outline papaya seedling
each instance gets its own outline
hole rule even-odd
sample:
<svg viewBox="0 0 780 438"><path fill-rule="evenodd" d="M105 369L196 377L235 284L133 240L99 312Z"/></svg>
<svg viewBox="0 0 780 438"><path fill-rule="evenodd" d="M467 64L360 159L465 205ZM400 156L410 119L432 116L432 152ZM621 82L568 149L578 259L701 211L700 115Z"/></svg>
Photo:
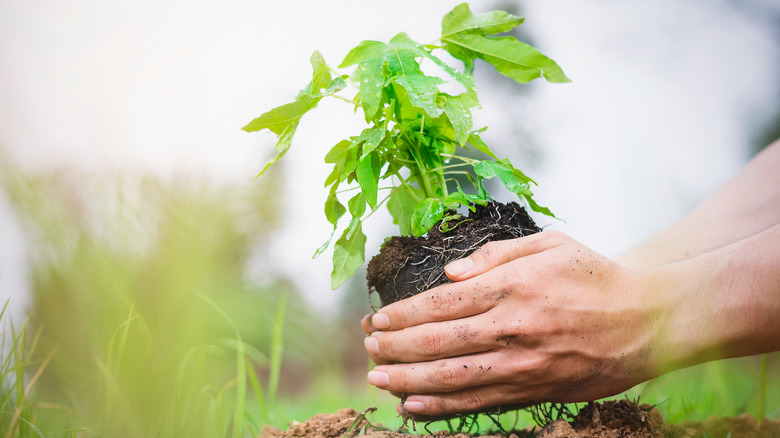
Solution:
<svg viewBox="0 0 780 438"><path fill-rule="evenodd" d="M357 135L339 142L326 153L324 161L334 167L324 184L330 189L324 205L325 216L333 228L330 238L316 251L315 257L326 250L340 229L340 236L334 244L331 286L335 289L350 277L364 263L366 237L362 229L363 222L385 203L401 235L423 236L438 222L445 228L453 226L462 218L456 212L462 206L474 210L476 205L486 205L491 198L481 182L496 177L528 207L537 212L554 217L552 212L535 201L530 187L536 183L505 158L499 158L480 137L485 128L474 129L471 110L480 107L472 72L478 59L492 65L502 74L522 84L543 76L548 82L569 82L568 78L555 62L531 46L505 34L522 24L525 19L501 10L474 14L464 2L445 15L441 24L441 36L435 44L420 44L401 32L388 42L364 41L350 51L337 68L351 70L350 74L329 67L318 50L311 55L312 79L298 94L293 102L271 109L245 126L247 132L269 130L278 136L275 155L261 171L260 176L288 151L301 118L324 98L337 98L362 111L367 127ZM444 51L464 64L462 70L451 66L435 54ZM476 159L465 151L481 152L486 159ZM457 92L445 92L441 86L452 83ZM350 220L343 225L341 219L349 212Z"/></svg>

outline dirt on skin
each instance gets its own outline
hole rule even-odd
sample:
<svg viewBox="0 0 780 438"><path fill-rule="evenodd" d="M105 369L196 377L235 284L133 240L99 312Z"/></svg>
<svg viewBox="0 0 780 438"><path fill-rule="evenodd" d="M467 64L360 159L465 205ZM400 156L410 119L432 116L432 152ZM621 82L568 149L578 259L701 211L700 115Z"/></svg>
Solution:
<svg viewBox="0 0 780 438"><path fill-rule="evenodd" d="M584 407L572 421L558 420L548 423L544 428L480 435L479 438L524 438L528 437L545 438L695 438L705 437L716 438L780 438L780 421L765 420L759 423L754 417L747 415L726 418L714 417L702 422L688 422L678 425L665 425L660 413L649 405L637 405L625 400L596 403L599 414L598 423L594 423L592 412L588 406ZM265 425L259 438L378 438L410 438L410 431L402 430L396 431L386 430L380 425L371 423L354 409L343 409L331 414L319 414L304 422L295 422L285 431ZM442 431L431 434L417 435L423 438L469 438L475 435Z"/></svg>
<svg viewBox="0 0 780 438"><path fill-rule="evenodd" d="M367 269L367 281L369 293L377 292L383 306L414 295L436 286L450 282L444 272L444 266L451 261L468 256L489 241L513 239L541 231L524 209L516 203L504 204L492 202L485 206L479 206L464 219L450 221L449 226L458 225L446 232L441 231L441 223L437 224L423 237L396 236L389 239L383 246L379 253L370 260Z"/></svg>

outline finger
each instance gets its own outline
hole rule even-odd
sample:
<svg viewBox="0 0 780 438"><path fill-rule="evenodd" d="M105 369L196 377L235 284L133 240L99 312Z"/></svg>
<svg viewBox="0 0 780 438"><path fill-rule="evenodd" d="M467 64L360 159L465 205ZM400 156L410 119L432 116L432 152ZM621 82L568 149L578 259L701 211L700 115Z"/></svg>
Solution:
<svg viewBox="0 0 780 438"><path fill-rule="evenodd" d="M378 342L376 338L371 336L367 336L364 340L364 348L368 353L372 361L378 365L387 364L391 363L391 362L383 358L378 354L379 352Z"/></svg>
<svg viewBox="0 0 780 438"><path fill-rule="evenodd" d="M377 330L373 325L371 322L372 316L373 318L374 313L370 313L366 315L361 319L361 326L366 334L369 335Z"/></svg>
<svg viewBox="0 0 780 438"><path fill-rule="evenodd" d="M484 323L479 316L443 322L424 324L395 331L376 331L366 338L365 344L368 351L384 361L402 362L407 363L428 361L442 358L459 356L487 351L495 348L496 344L495 328L484 329Z"/></svg>
<svg viewBox="0 0 780 438"><path fill-rule="evenodd" d="M397 330L426 323L453 320L467 317L483 313L495 306L496 298L504 289L505 285L485 281L483 282L446 284L388 305L380 309L372 316L371 323L373 327L379 330Z"/></svg>
<svg viewBox="0 0 780 438"><path fill-rule="evenodd" d="M405 364L382 365L376 367L368 373L367 379L370 384L392 392L411 394L447 393L492 384L504 382L509 380L522 381L515 367L510 366L501 354L494 352L480 354L434 361Z"/></svg>
<svg viewBox="0 0 780 438"><path fill-rule="evenodd" d="M518 258L538 253L559 245L569 237L564 234L554 231L547 231L516 239L489 242L484 245L467 257L452 262L445 266L445 272L452 281L461 281L475 277L496 267Z"/></svg>
<svg viewBox="0 0 780 438"><path fill-rule="evenodd" d="M488 411L492 408L500 406L510 409L518 409L533 404L524 392L518 392L516 387L506 384L493 384L484 386L450 393L423 395L411 395L403 402L403 410L417 416L433 417L445 415Z"/></svg>

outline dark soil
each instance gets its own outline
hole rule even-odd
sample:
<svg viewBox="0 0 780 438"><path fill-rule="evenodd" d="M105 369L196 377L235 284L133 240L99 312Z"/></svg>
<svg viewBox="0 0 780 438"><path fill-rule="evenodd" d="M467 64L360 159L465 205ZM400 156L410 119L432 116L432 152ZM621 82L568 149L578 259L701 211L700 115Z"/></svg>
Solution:
<svg viewBox="0 0 780 438"><path fill-rule="evenodd" d="M369 293L377 292L383 306L414 295L436 286L450 282L444 272L444 266L451 261L468 256L489 241L512 239L535 233L540 231L525 210L516 203L503 204L491 202L486 206L477 206L475 212L470 212L467 219L450 231L442 232L438 223L423 237L396 236L389 239L377 255L372 258L367 267L367 280Z"/></svg>
<svg viewBox="0 0 780 438"><path fill-rule="evenodd" d="M597 403L600 424L594 424L591 410L586 405L572 421L559 420L553 421L540 430L526 430L480 435L481 438L661 438L699 438L703 437L718 438L780 438L780 421L765 420L759 423L754 417L747 415L724 418L715 417L703 422L689 422L678 425L665 425L659 411L648 405L637 405L625 400ZM410 438L408 430L387 430L380 425L372 423L353 409L343 409L333 414L320 414L303 423L295 422L285 431L267 426L260 433L260 438L366 438ZM470 438L466 433L437 432L419 436L423 438Z"/></svg>

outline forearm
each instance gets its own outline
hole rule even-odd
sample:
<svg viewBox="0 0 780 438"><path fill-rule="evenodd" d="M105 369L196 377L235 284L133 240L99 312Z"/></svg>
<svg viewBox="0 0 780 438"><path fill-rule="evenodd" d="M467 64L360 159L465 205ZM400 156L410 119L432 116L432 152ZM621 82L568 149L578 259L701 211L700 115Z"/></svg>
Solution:
<svg viewBox="0 0 780 438"><path fill-rule="evenodd" d="M650 268L696 256L725 246L767 229L780 222L780 141L776 141L757 156L732 180L707 199L685 218L667 230L618 257L617 261L627 266L641 269Z"/></svg>
<svg viewBox="0 0 780 438"><path fill-rule="evenodd" d="M667 311L656 327L658 343L654 349L659 360L659 371L663 372L716 359L757 354L780 350L780 225L776 225L764 231L715 251L655 269L650 275L655 289L654 299L660 300Z"/></svg>

